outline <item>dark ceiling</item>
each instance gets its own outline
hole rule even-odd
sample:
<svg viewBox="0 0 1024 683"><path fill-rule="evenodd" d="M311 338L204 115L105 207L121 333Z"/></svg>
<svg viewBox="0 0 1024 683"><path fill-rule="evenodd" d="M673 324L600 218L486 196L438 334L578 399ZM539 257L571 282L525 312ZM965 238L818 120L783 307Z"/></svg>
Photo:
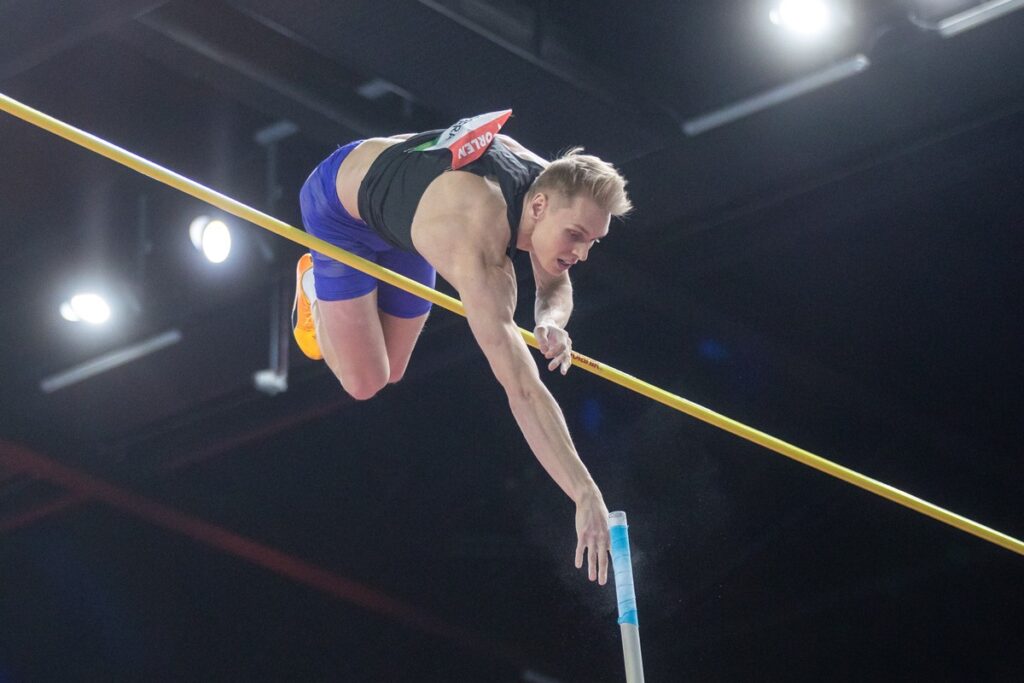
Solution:
<svg viewBox="0 0 1024 683"><path fill-rule="evenodd" d="M1024 536L1024 360L1024 12L1015 12L949 39L940 38L926 2L847 2L848 25L828 42L793 46L766 20L770 3L444 0L392 1L15 0L0 4L0 92L299 226L297 191L306 175L337 144L361 137L442 127L465 115L512 107L506 131L543 156L579 144L622 167L637 208L578 272L572 334L578 351L1014 537ZM573 567L572 507L531 456L463 320L439 310L430 319L406 379L367 403L348 400L326 368L289 350L288 390L273 396L254 387L253 373L276 366L274 324L287 316L298 246L231 218L236 249L219 269L200 259L186 233L203 204L14 118L0 113L0 341L0 681L85 680L622 681L614 589L592 586ZM1024 631L1021 557L778 456L578 370L547 380L610 507L628 511L648 680L1008 680L1018 676ZM871 59L867 71L699 135L685 134L685 122L840 64L859 53ZM41 390L44 378L172 330L180 342L55 392ZM59 317L60 300L86 284L111 296L113 322L88 330ZM270 146L258 135L284 120L298 131ZM516 320L531 327L529 273Z"/></svg>

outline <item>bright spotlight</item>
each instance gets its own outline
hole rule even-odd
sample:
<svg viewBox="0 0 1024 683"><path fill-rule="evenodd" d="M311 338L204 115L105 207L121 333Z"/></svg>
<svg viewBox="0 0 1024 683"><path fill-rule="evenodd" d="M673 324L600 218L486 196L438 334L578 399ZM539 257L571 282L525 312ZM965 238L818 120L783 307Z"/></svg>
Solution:
<svg viewBox="0 0 1024 683"><path fill-rule="evenodd" d="M110 317L111 311L108 303L99 295L92 293L78 293L60 305L60 313L66 320L74 322L84 322L96 325L106 322Z"/></svg>
<svg viewBox="0 0 1024 683"><path fill-rule="evenodd" d="M222 221L216 220L210 222L203 231L202 242L202 250L207 259L214 263L221 263L228 257L231 247L231 238L230 233L226 225Z"/></svg>
<svg viewBox="0 0 1024 683"><path fill-rule="evenodd" d="M815 36L824 33L831 27L833 20L833 12L828 3L821 0L781 0L770 13L770 20L777 25L801 36Z"/></svg>
<svg viewBox="0 0 1024 683"><path fill-rule="evenodd" d="M211 219L206 215L195 218L190 225L189 231L190 239L195 247L202 252L211 263L220 263L226 260L230 252L231 246L231 238L229 229L223 221Z"/></svg>

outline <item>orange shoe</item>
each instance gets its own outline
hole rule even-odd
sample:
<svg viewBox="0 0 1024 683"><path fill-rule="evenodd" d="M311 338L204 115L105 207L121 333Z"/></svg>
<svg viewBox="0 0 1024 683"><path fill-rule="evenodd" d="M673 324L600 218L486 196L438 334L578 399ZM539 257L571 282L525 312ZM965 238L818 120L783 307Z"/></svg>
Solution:
<svg viewBox="0 0 1024 683"><path fill-rule="evenodd" d="M293 336L300 350L309 358L315 360L321 360L323 356L316 338L315 324L312 314L311 303L303 287L303 279L308 275L311 281L313 264L311 254L305 253L299 259L296 271L296 290L292 313Z"/></svg>

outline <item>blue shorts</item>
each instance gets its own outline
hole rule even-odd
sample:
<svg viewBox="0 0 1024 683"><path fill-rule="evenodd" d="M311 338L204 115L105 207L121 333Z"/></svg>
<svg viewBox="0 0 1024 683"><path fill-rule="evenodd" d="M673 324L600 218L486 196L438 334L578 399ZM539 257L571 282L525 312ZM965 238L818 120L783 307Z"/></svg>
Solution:
<svg viewBox="0 0 1024 683"><path fill-rule="evenodd" d="M339 148L320 164L307 179L300 192L300 204L303 223L307 232L343 249L433 288L436 277L435 269L418 254L397 248L385 241L363 221L353 218L342 205L337 194L336 183L337 174L342 161L362 141L355 141ZM312 250L314 281L318 299L328 301L353 299L378 289L378 308L385 313L402 318L414 318L425 314L431 309L431 303L317 252Z"/></svg>

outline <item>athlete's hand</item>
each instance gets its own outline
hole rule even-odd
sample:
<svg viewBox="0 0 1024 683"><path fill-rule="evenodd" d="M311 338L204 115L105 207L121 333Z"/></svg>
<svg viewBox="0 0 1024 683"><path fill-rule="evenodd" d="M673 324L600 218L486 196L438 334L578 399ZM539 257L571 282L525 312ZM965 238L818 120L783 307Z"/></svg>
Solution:
<svg viewBox="0 0 1024 683"><path fill-rule="evenodd" d="M571 365L571 356L572 348L571 339L565 330L553 325L543 324L536 327L534 333L537 340L539 349L546 359L551 360L548 366L549 372L559 368L562 375L566 374Z"/></svg>
<svg viewBox="0 0 1024 683"><path fill-rule="evenodd" d="M610 538L608 527L608 510L599 491L595 486L592 491L585 493L577 503L576 520L576 527L578 538L575 557L575 565L578 569L583 567L584 550L586 550L588 562L588 577L590 581L598 580L600 585L605 585L608 573Z"/></svg>

